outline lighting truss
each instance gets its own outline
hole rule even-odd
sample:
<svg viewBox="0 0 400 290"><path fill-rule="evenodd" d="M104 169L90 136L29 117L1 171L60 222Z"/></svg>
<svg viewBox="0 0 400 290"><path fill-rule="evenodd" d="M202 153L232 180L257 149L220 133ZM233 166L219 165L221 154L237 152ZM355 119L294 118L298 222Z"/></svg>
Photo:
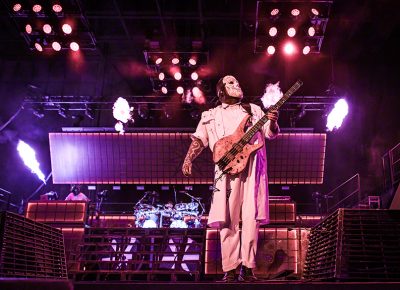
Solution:
<svg viewBox="0 0 400 290"><path fill-rule="evenodd" d="M204 68L208 63L209 59L209 52L189 51L175 51L171 52L153 51L144 51L144 55L148 70L150 71L150 79L153 87L153 91L160 94L168 95L172 92L175 93L178 86L182 87L184 91L189 90L196 86L200 88L203 92L208 92L209 86L207 78L205 77ZM173 78L176 71L182 75L180 79ZM197 79L192 79L192 73L197 73ZM161 80L159 76L162 72L165 77ZM164 91L163 87L167 89Z"/></svg>
<svg viewBox="0 0 400 290"><path fill-rule="evenodd" d="M308 45L309 52L305 53L319 53L321 48L330 12L332 1L271 1L265 0L263 1L257 1L256 16L256 25L255 29L254 50L255 53L265 53L270 51L269 46L274 47L271 54L281 50L286 41L290 40L297 46L300 53ZM288 30L293 27L297 33L292 37L288 37ZM276 35L270 36L270 28L276 28ZM310 35L309 32L310 26L315 33Z"/></svg>
<svg viewBox="0 0 400 290"><path fill-rule="evenodd" d="M37 3L29 1L17 1L3 0L4 3L8 10L9 15L14 22L24 39L30 49L39 51L52 50L56 51L72 49L89 50L94 50L96 47L96 40L94 35L90 29L88 22L82 10L81 5L79 0L58 1L38 1ZM53 8L54 3L58 3L58 9ZM15 6L17 2L20 9L16 11ZM40 11L34 7L40 5ZM67 28L63 27L64 24L69 24Z"/></svg>

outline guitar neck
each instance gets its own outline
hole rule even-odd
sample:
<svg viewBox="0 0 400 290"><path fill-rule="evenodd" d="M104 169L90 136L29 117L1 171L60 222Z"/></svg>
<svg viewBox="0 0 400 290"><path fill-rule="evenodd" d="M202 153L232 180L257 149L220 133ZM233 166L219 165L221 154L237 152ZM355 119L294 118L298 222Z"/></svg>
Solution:
<svg viewBox="0 0 400 290"><path fill-rule="evenodd" d="M268 120L267 114L265 114L260 120L247 131L239 142L243 145L247 144L251 139L261 128ZM274 110L278 110L287 100L303 83L301 80L298 80L282 97L277 103L272 106L268 108L267 112Z"/></svg>

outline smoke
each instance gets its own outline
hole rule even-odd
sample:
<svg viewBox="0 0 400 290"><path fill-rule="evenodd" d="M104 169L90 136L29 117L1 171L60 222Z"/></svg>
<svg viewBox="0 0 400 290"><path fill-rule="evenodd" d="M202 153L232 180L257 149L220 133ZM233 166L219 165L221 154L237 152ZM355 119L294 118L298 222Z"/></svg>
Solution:
<svg viewBox="0 0 400 290"><path fill-rule="evenodd" d="M262 97L261 96L261 100L265 109L267 109L271 106L275 104L282 98L283 94L279 86L279 80L277 83L273 84L270 83L266 85L265 91Z"/></svg>

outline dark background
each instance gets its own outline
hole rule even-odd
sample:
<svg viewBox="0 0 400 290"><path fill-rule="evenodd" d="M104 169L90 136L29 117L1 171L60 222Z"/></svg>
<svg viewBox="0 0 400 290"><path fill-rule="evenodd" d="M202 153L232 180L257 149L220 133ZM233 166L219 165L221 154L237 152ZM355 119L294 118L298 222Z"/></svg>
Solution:
<svg viewBox="0 0 400 290"><path fill-rule="evenodd" d="M210 52L209 66L210 70L209 80L213 89L217 80L226 74L236 75L246 95L261 96L266 83L280 81L281 89L286 90L298 77L305 83L297 95L323 95L334 91L339 95L345 95L350 104L350 113L340 130L328 133L325 178L323 186L292 186L289 191L283 191L277 186L272 188L272 194L292 195L298 202L313 204L311 192L316 190L327 192L356 173L360 173L362 191L373 196L380 193L382 186L382 155L398 143L400 138L399 113L399 57L398 48L400 16L398 1L333 1L331 13L320 54L297 57L290 60L278 55L268 60L262 55L253 53L253 45L256 1L211 1L207 0L173 1L79 1L97 41L96 51L82 51L82 57L78 63L72 61L70 53L66 51L57 54L43 53L29 50L6 8L7 1L0 2L0 124L6 123L21 106L24 99L33 90L27 87L33 84L35 93L69 95L93 95L114 102L117 95L152 95L152 84L145 72L145 61L143 53L151 39L159 39L162 50L182 49L192 40L202 40L204 49ZM41 183L23 164L16 150L16 142L21 139L35 148L42 170L46 175L51 171L48 140L48 132L57 132L66 126L97 126L112 127L114 123L111 111L96 112L96 119L63 119L55 111L47 112L44 118L38 119L28 110L23 110L0 134L0 187L12 192L12 202L17 203L31 195ZM135 127L194 127L198 121L182 113L169 120L155 118L147 120L136 119ZM323 132L325 123L320 113L308 113L296 125L300 127L312 127L317 132ZM114 194L113 199L118 201L129 200L135 202L143 194L133 186L122 186L122 191ZM37 199L40 193L55 190L63 197L67 195L69 185L53 185L50 184L33 197ZM143 16L122 21L116 17L107 17L120 13ZM207 187L194 187L193 194L209 196L210 192ZM282 127L289 126L288 117L282 112L280 122ZM210 90L207 97L209 104L214 95L214 90ZM164 195L173 195L171 190Z"/></svg>

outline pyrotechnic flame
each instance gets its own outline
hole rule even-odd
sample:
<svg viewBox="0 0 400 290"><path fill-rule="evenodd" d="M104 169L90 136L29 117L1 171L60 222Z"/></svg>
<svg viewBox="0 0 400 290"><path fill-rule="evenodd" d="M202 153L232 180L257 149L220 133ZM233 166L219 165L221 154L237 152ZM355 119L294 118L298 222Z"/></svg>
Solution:
<svg viewBox="0 0 400 290"><path fill-rule="evenodd" d="M17 148L18 152L24 163L30 170L31 168L31 172L36 174L41 181L43 181L46 185L45 177L39 167L40 165L36 158L36 154L34 150L28 144L21 140L20 139Z"/></svg>
<svg viewBox="0 0 400 290"><path fill-rule="evenodd" d="M345 99L339 99L336 103L332 111L329 113L326 126L328 131L332 131L335 127L337 129L341 127L342 124L344 119L347 115L349 110L348 105Z"/></svg>
<svg viewBox="0 0 400 290"><path fill-rule="evenodd" d="M121 135L124 134L125 130L124 132L124 127L122 122L117 122L115 125L115 130L121 134Z"/></svg>
<svg viewBox="0 0 400 290"><path fill-rule="evenodd" d="M282 98L283 94L279 86L279 82L278 82L274 84L268 83L265 89L265 91L262 97L261 98L264 108L268 109L271 106L275 104Z"/></svg>
<svg viewBox="0 0 400 290"><path fill-rule="evenodd" d="M121 97L119 97L113 106L113 115L115 119L123 123L127 123L130 120L132 120L131 111L133 111L133 107L130 107L128 101L125 99Z"/></svg>

